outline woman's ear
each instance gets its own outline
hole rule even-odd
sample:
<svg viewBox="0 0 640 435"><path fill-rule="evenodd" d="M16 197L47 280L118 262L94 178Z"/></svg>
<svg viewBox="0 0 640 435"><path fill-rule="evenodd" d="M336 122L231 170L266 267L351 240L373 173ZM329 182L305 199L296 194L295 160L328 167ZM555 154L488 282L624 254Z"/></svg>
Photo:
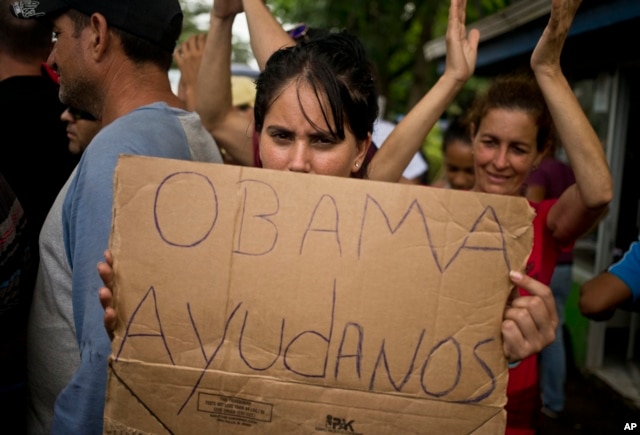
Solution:
<svg viewBox="0 0 640 435"><path fill-rule="evenodd" d="M366 139L362 141L358 142L357 147L358 149L356 154L352 165L351 172L354 173L358 172L365 164L365 160L367 156L369 148L372 146L372 136L369 132Z"/></svg>
<svg viewBox="0 0 640 435"><path fill-rule="evenodd" d="M539 165L544 157L545 153L542 153L538 152L533 162L533 164L532 171L536 169Z"/></svg>
<svg viewBox="0 0 640 435"><path fill-rule="evenodd" d="M538 152L533 164L534 168L537 168L543 159L547 157L554 157L556 150L555 142L552 138L548 138L546 141L542 150Z"/></svg>

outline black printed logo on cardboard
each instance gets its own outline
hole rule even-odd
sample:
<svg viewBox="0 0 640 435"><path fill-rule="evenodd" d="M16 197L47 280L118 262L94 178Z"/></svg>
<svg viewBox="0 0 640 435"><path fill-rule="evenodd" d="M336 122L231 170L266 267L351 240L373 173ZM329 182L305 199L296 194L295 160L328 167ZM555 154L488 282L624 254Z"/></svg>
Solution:
<svg viewBox="0 0 640 435"><path fill-rule="evenodd" d="M355 420L350 420L343 418L330 415L327 415L325 419L324 426L316 427L316 430L322 432L356 435L363 435L360 433L355 431Z"/></svg>

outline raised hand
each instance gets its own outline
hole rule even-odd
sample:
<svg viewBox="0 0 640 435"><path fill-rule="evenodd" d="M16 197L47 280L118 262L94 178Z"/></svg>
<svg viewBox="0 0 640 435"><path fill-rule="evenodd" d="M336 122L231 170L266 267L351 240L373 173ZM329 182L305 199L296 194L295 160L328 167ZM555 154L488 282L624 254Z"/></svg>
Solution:
<svg viewBox="0 0 640 435"><path fill-rule="evenodd" d="M224 18L244 12L242 0L214 0L212 12L213 15L220 18Z"/></svg>
<svg viewBox="0 0 640 435"><path fill-rule="evenodd" d="M179 95L185 103L188 110L195 111L196 89L196 84L200 66L204 51L207 36L206 32L192 35L175 50L173 57L181 72L180 81L180 90Z"/></svg>
<svg viewBox="0 0 640 435"><path fill-rule="evenodd" d="M450 5L447 32L446 33L446 63L445 74L451 74L457 80L464 83L472 76L476 65L478 47L480 35L478 29L473 29L469 31L468 36L465 24L466 16L466 0L452 0Z"/></svg>
<svg viewBox="0 0 640 435"><path fill-rule="evenodd" d="M553 0L549 21L532 54L530 62L531 67L534 71L547 68L560 68L560 56L571 25L582 0Z"/></svg>

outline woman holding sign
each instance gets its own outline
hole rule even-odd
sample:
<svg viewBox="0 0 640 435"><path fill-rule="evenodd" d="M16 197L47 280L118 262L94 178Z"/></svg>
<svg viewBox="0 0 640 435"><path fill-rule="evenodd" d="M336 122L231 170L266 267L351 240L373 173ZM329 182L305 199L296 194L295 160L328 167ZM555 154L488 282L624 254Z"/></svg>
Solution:
<svg viewBox="0 0 640 435"><path fill-rule="evenodd" d="M490 88L473 103L468 115L474 156L476 180L473 191L503 195L522 196L526 178L539 162L551 143L554 129L566 151L576 177L576 183L568 188L560 198L530 204L536 211L534 222L534 247L527 266L527 274L546 284L550 282L558 253L567 250L598 221L612 198L612 180L602 145L582 109L560 67L560 57L568 32L581 0L553 0L550 19L530 59L533 74L505 76L496 79ZM535 434L540 405L538 382L537 356L533 355L509 371L507 433ZM413 150L418 149L433 123L433 109L439 102L446 101L462 84L450 83L448 92L433 94L433 88L399 124L390 136L382 149L390 145L401 144ZM447 70L457 63L466 39L463 23L450 17L447 39ZM503 333L506 343L521 333L515 324L506 319ZM521 287L519 300L526 299L531 292ZM514 312L508 307L504 317L515 321ZM457 7L453 1L450 13Z"/></svg>
<svg viewBox="0 0 640 435"><path fill-rule="evenodd" d="M278 51L271 57L257 83L256 112L256 128L260 136L260 155L265 168L348 177L360 170L371 141L371 133L377 114L377 98L372 72L361 45L356 38L342 33L328 35L298 46L292 46ZM505 356L511 363L538 352L554 339L557 319L553 297L549 287L531 278L514 271L511 275L514 284L529 291L528 297L514 297L505 311L505 320L502 326ZM452 0L447 35L448 46L447 67L444 75L427 95L437 103L429 106L429 120L435 123L442 111L473 72L478 41L477 31L472 31L467 40L464 22L465 0ZM398 181L406 165L416 152L391 141L379 150L370 169L369 178ZM105 255L107 262L97 266L106 287L100 290L100 297L105 309L105 325L110 333L114 330L116 317L112 307L111 282L113 278L111 255L108 251ZM216 7L222 7L226 2L217 0ZM202 69L208 64L203 60Z"/></svg>

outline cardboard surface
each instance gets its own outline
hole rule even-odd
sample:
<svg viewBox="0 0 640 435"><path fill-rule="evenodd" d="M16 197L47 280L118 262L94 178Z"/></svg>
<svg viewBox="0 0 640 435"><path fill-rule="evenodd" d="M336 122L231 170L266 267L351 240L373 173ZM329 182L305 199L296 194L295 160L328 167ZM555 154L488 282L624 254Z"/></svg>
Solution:
<svg viewBox="0 0 640 435"><path fill-rule="evenodd" d="M119 318L110 361L104 432L176 434L209 433L319 433L383 434L396 433L498 434L504 432L507 372L500 332L503 309L510 290L509 269L523 269L531 248L533 211L525 199L388 183L297 174L249 168L144 157L121 156L115 176L114 220L110 245L115 257L115 302Z"/></svg>

